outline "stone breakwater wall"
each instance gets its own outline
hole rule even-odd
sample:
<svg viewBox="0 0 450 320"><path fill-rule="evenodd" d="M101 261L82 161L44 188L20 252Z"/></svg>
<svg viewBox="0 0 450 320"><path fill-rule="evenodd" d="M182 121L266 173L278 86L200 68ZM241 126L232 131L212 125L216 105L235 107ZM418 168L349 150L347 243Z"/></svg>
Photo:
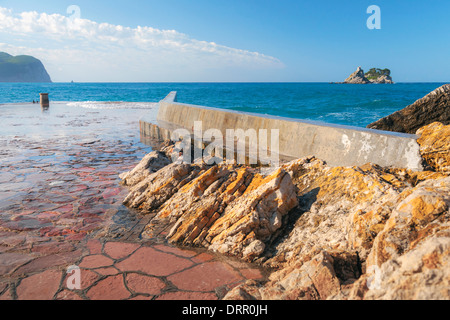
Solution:
<svg viewBox="0 0 450 320"><path fill-rule="evenodd" d="M348 166L361 165L370 162L381 166L403 168L420 171L423 169L416 135L397 133L347 126L335 125L312 121L306 121L287 118L240 112L222 109L180 103L176 101L177 92L171 92L166 98L160 101L156 124L145 116L140 120L140 127L141 137L163 140L168 139L173 131L182 128L193 134L195 121L202 121L202 130L219 129L226 138L226 129L256 130L265 129L270 133L272 129L279 129L279 143L278 152L280 160L292 160L313 155L325 161L329 166ZM270 153L270 140L267 144Z"/></svg>

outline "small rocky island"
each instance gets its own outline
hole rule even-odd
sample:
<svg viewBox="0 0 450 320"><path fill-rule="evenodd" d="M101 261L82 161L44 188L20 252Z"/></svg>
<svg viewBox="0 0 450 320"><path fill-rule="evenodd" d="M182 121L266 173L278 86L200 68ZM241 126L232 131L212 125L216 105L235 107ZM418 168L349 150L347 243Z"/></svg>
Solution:
<svg viewBox="0 0 450 320"><path fill-rule="evenodd" d="M390 77L391 72L388 68L383 69L375 68L371 68L366 74L361 67L358 67L356 71L351 74L344 82L339 82L337 83L354 84L392 84L394 83L391 76Z"/></svg>
<svg viewBox="0 0 450 320"><path fill-rule="evenodd" d="M23 55L13 56L9 54L4 52L0 52L0 82L38 82L47 83L52 82L50 77L41 61L31 56Z"/></svg>

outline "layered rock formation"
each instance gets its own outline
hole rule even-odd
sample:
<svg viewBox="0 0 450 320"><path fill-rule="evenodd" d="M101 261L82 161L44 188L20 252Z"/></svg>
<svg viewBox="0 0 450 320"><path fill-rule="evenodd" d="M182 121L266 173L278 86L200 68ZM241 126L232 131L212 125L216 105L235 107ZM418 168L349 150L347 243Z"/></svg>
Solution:
<svg viewBox="0 0 450 320"><path fill-rule="evenodd" d="M434 171L450 174L450 154L449 150L450 146L450 125L445 126L439 122L435 122L418 130L416 133L419 137L417 141L420 146L420 152L424 162L425 166Z"/></svg>
<svg viewBox="0 0 450 320"><path fill-rule="evenodd" d="M405 108L366 126L369 128L381 130L408 133L414 134L420 128L434 122L440 122L445 125L450 124L450 84L445 84Z"/></svg>
<svg viewBox="0 0 450 320"><path fill-rule="evenodd" d="M41 61L33 57L24 55L16 56L12 56L4 52L0 52L0 82L41 82L46 83L51 81L50 77Z"/></svg>
<svg viewBox="0 0 450 320"><path fill-rule="evenodd" d="M365 77L365 76L364 72L361 67L358 67L356 71L351 74L344 82L344 83L355 84L367 84L371 82Z"/></svg>
<svg viewBox="0 0 450 320"><path fill-rule="evenodd" d="M404 169L384 168L370 163L357 167L330 167L323 161L312 156L286 163L278 168L255 168L228 163L210 166L200 162L192 164L169 163L170 154L176 149L171 145L147 155L135 169L122 175L123 182L130 187L130 192L124 201L125 204L153 216L142 235L152 237L157 227L162 225L167 227L166 239L174 244L203 247L251 262L257 262L274 270L267 282L248 281L228 292L226 299L450 299L450 179L448 167L450 152L449 133L450 127L435 123L421 129L419 142L424 160L428 165L429 171L417 172Z"/></svg>
<svg viewBox="0 0 450 320"><path fill-rule="evenodd" d="M368 84L372 83L377 84L392 84L394 83L390 75L390 70L386 69L382 70L380 69L372 68L368 73L364 73L363 69L359 66L356 71L351 74L343 83L352 84Z"/></svg>
<svg viewBox="0 0 450 320"><path fill-rule="evenodd" d="M149 169L138 170L142 174L130 173L124 183L131 186L131 192L123 202L127 205L147 213L157 210L157 214L145 230L145 234L152 234L154 223L163 223L172 226L166 238L175 244L203 246L212 250L240 257L247 261L251 261L260 256L264 250L267 243L282 225L283 217L298 204L294 186L288 173L281 168L267 176L263 176L256 170L231 164L225 164L210 166L201 163L192 165L173 163L154 173L148 173ZM162 153L152 152L148 158L159 157ZM140 164L140 168L149 167ZM146 158L143 163L149 163Z"/></svg>

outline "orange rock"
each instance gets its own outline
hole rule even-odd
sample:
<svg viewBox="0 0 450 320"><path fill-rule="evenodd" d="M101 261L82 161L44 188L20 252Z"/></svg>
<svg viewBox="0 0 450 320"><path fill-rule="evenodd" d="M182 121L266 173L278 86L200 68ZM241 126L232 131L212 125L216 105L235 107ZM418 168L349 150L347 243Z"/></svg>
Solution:
<svg viewBox="0 0 450 320"><path fill-rule="evenodd" d="M420 152L426 164L434 170L446 174L450 174L450 125L445 126L439 122L435 122L419 129L416 134L420 136L420 137L417 141L420 146Z"/></svg>

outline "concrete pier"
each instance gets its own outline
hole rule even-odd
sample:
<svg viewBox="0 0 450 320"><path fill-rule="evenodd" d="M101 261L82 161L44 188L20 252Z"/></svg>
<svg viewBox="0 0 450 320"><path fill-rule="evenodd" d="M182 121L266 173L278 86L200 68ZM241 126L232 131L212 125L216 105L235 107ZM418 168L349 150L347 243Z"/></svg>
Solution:
<svg viewBox="0 0 450 320"><path fill-rule="evenodd" d="M180 103L176 101L177 92L172 92L159 103L159 109L156 121L151 121L144 116L140 121L140 127L141 137L149 137L159 139L167 139L174 130L182 128L187 130L193 135L195 121L202 121L202 130L215 129L220 130L225 138L227 129L253 129L257 131L261 129L279 129L279 157L283 160L291 160L313 155L325 161L331 166L352 166L372 163L387 167L407 168L413 170L423 170L419 148L416 135L389 132L356 127L330 124L313 121L308 121L207 107Z"/></svg>

